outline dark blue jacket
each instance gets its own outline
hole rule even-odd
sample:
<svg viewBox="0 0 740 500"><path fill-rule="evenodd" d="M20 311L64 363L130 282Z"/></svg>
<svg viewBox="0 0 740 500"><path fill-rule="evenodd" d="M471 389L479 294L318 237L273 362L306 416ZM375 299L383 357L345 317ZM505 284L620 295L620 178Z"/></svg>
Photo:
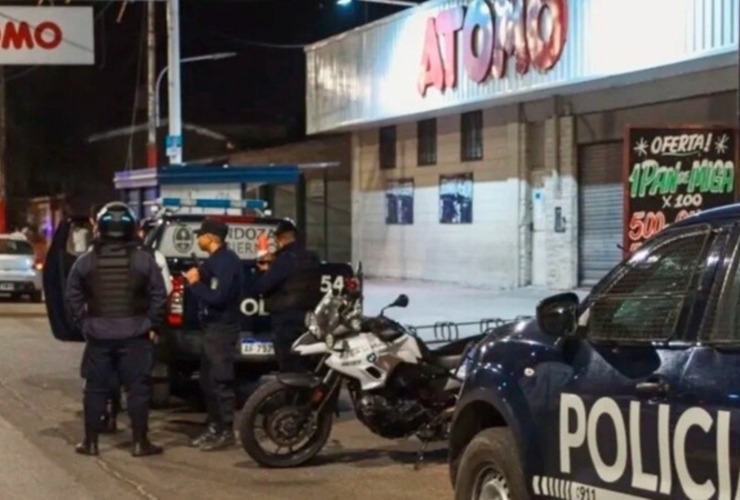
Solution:
<svg viewBox="0 0 740 500"><path fill-rule="evenodd" d="M120 318L110 318L92 317L88 315L87 308L88 303L91 298L86 282L93 269L93 252L89 250L76 260L70 272L66 286L65 297L71 322L87 338L119 340L141 336L159 328L164 318L164 311L167 299L167 294L161 271L153 255L145 250L136 251L133 257L135 270L145 278L148 290L149 307L146 315Z"/></svg>
<svg viewBox="0 0 740 500"><path fill-rule="evenodd" d="M276 257L269 269L255 284L254 293L265 297L267 309L273 317L273 323L277 315L291 315L297 317L302 322L306 312L313 309L321 298L320 287L320 260L316 254L308 250L300 244L296 242L286 245L275 253Z"/></svg>
<svg viewBox="0 0 740 500"><path fill-rule="evenodd" d="M200 281L190 286L191 292L199 299L201 320L205 323L219 323L231 325L240 325L240 306L242 294L242 280L243 264L238 255L224 244L204 261L199 269L200 275Z"/></svg>

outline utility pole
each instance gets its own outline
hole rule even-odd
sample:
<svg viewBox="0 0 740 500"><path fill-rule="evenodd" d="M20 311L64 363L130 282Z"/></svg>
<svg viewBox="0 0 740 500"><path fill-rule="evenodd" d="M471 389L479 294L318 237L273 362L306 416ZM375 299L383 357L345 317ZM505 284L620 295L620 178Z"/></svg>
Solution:
<svg viewBox="0 0 740 500"><path fill-rule="evenodd" d="M180 67L180 37L179 0L169 0L167 13L168 35L168 88L169 108L168 112L169 118L169 135L167 139L167 152L171 165L183 165L183 144L181 116L181 90Z"/></svg>
<svg viewBox="0 0 740 500"><path fill-rule="evenodd" d="M6 109L6 87L4 66L0 66L0 233L7 233L7 215L6 211L7 203L6 194L7 162L7 156L6 152L7 146L7 132Z"/></svg>
<svg viewBox="0 0 740 500"><path fill-rule="evenodd" d="M156 78L156 5L154 0L149 0L147 4L147 57L148 65L147 80L148 102L147 108L148 114L147 166L155 169L158 165L158 159L156 115L156 87L155 89Z"/></svg>

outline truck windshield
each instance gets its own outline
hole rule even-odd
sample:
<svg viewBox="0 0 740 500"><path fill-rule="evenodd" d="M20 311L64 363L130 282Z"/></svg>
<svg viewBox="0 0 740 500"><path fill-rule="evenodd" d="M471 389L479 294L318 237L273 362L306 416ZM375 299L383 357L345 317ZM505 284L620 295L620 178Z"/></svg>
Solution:
<svg viewBox="0 0 740 500"><path fill-rule="evenodd" d="M173 221L166 225L159 240L154 246L167 258L189 258L194 255L198 258L204 258L208 255L198 247L195 232L200 226L200 221ZM267 233L273 241L275 225L249 222L228 222L229 232L226 243L233 250L244 260L255 260L257 256L256 243L261 234Z"/></svg>

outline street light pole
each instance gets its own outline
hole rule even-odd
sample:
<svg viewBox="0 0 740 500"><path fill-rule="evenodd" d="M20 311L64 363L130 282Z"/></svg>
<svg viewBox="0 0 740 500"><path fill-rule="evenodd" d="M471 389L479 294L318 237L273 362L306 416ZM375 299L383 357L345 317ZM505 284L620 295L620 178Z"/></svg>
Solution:
<svg viewBox="0 0 740 500"><path fill-rule="evenodd" d="M154 0L150 0L147 4L147 61L148 65L147 72L147 89L148 97L147 101L148 121L147 154L147 164L148 168L156 168L158 163L157 146L157 131L155 109L156 102L155 97L156 56L155 4Z"/></svg>
<svg viewBox="0 0 740 500"><path fill-rule="evenodd" d="M167 13L168 35L168 65L170 69L168 74L169 120L169 135L167 139L168 156L171 164L182 165L182 149L181 96L180 63L180 37L179 0L169 0Z"/></svg>
<svg viewBox="0 0 740 500"><path fill-rule="evenodd" d="M169 66L165 66L158 75L156 80L155 89L154 107L156 116L155 121L157 126L161 125L160 100L160 88L164 75L168 73ZM216 53L184 58L180 60L180 64L210 60L219 60L233 57L238 54L234 52L225 52L221 53Z"/></svg>

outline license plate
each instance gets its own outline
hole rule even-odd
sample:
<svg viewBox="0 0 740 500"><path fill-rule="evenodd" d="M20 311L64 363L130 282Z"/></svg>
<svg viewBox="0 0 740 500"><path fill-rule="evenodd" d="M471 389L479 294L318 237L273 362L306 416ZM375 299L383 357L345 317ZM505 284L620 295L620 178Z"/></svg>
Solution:
<svg viewBox="0 0 740 500"><path fill-rule="evenodd" d="M274 355L274 347L272 343L266 342L257 342L249 340L243 340L241 344L241 354L246 355Z"/></svg>
<svg viewBox="0 0 740 500"><path fill-rule="evenodd" d="M14 285L11 283L1 283L0 286L0 290L4 290L2 291L9 290L14 290Z"/></svg>

